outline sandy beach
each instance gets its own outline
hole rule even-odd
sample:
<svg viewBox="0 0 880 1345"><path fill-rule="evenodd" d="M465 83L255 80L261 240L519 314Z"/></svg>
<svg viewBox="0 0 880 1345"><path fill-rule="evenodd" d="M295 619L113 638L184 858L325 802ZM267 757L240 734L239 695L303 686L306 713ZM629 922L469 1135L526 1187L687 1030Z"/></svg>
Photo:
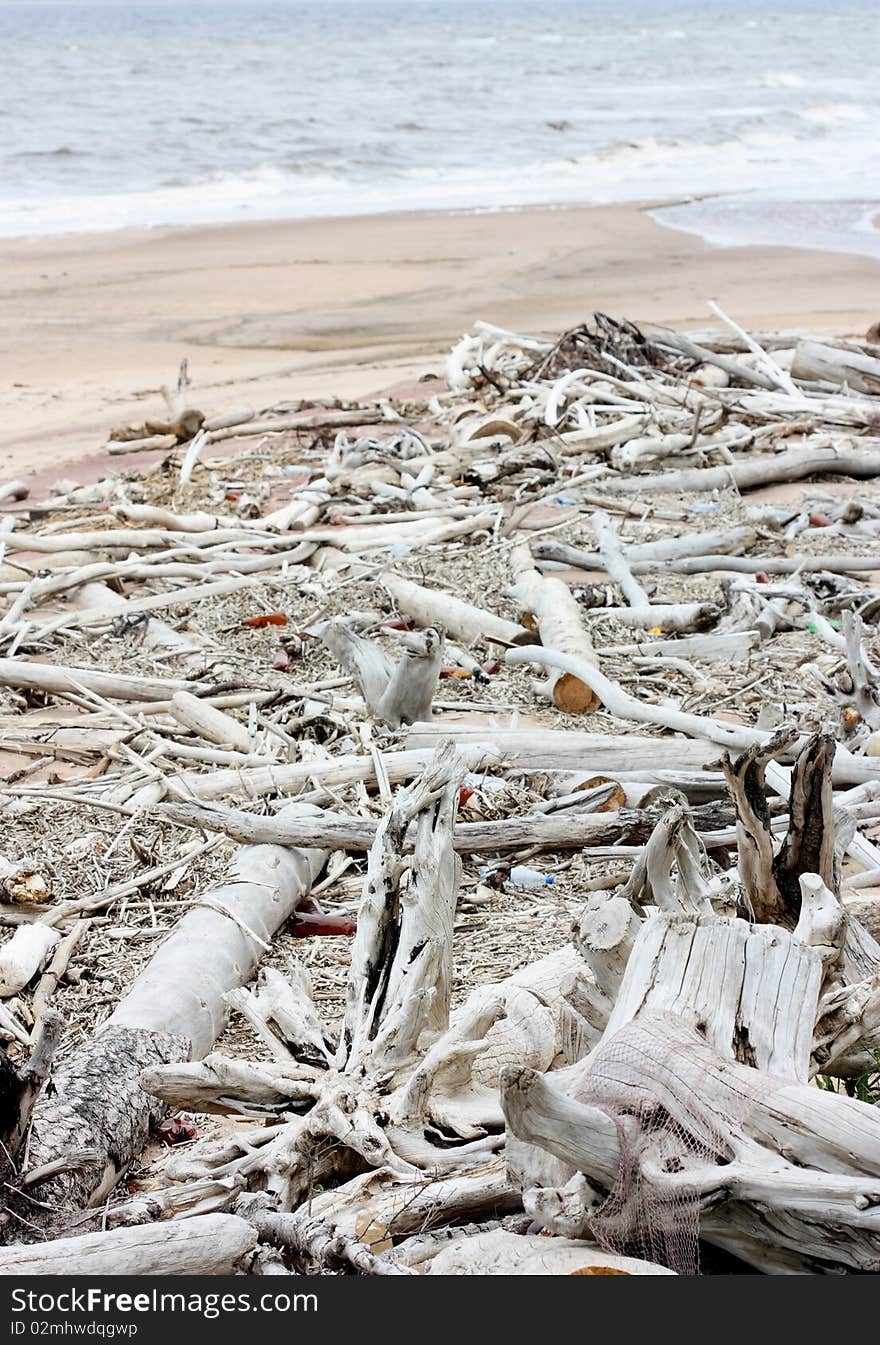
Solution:
<svg viewBox="0 0 880 1345"><path fill-rule="evenodd" d="M112 425L141 419L160 409L159 386L173 379L184 355L204 411L241 404L259 408L284 399L313 395L364 395L439 366L448 345L478 317L523 331L561 330L600 309L633 319L699 327L710 322L705 300L713 298L752 329L795 326L821 333L863 334L880 310L880 264L865 257L781 248L719 248L655 222L644 207L602 206L477 213L416 213L341 219L225 225L11 240L0 243L0 355L3 361L5 402L0 433L0 474L70 475L70 464L98 455Z"/></svg>

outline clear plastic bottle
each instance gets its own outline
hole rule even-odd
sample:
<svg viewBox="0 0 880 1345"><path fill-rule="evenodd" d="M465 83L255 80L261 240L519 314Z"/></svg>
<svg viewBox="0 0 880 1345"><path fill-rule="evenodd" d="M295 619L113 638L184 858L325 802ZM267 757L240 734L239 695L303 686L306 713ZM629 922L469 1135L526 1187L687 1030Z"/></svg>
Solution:
<svg viewBox="0 0 880 1345"><path fill-rule="evenodd" d="M514 886L522 888L534 889L554 885L554 877L527 866L518 865L512 867L509 874L509 882Z"/></svg>

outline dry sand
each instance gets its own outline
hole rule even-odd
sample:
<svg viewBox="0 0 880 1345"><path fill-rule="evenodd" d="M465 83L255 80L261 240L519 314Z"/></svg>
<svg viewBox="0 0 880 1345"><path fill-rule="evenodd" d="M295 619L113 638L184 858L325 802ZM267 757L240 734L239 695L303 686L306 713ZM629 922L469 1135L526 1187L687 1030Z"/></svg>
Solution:
<svg viewBox="0 0 880 1345"><path fill-rule="evenodd" d="M868 258L780 248L718 248L655 223L642 207L610 206L468 214L433 213L137 231L0 242L0 351L4 368L4 407L0 428L0 477L70 475L70 464L98 455L111 427L161 411L157 388L175 378L180 359L187 355L199 405L208 412L311 395L363 395L439 366L447 345L479 317L522 330L562 330L599 309L634 319L702 327L711 321L704 302L713 297L741 321L755 328L795 326L821 332L862 334L880 313L880 264Z"/></svg>

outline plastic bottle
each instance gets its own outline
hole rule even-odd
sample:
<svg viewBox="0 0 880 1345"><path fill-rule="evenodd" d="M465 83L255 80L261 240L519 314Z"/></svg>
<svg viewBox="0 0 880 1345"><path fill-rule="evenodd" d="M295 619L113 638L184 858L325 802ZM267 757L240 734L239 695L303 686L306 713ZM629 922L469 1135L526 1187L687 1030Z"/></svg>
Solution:
<svg viewBox="0 0 880 1345"><path fill-rule="evenodd" d="M511 868L509 876L510 883L516 887L532 889L554 885L554 877L527 866L518 865Z"/></svg>

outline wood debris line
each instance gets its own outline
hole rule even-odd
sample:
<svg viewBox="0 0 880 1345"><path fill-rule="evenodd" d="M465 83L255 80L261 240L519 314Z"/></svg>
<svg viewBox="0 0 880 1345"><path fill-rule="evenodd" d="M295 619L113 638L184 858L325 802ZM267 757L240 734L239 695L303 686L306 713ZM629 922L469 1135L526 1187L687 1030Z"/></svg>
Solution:
<svg viewBox="0 0 880 1345"><path fill-rule="evenodd" d="M870 341L747 331L714 305L721 328L686 334L595 316L560 337L524 336L481 322L450 351L444 372L364 404L329 400L235 409L203 403L185 365L161 415L106 431L126 470L89 485L62 481L41 501L16 481L0 491L0 808L0 1136L5 1190L0 1271L154 1274L172 1262L189 1273L508 1274L684 1274L744 1267L770 1274L862 1272L880 1267L880 347Z"/></svg>

